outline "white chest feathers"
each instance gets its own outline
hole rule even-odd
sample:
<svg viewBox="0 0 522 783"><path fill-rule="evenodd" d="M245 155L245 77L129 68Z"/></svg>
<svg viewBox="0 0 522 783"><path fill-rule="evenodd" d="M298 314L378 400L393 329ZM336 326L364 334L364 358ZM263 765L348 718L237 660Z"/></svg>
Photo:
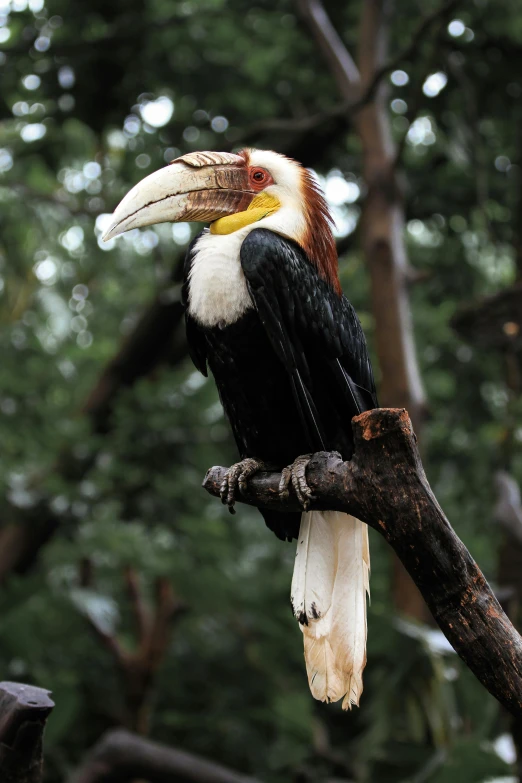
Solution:
<svg viewBox="0 0 522 783"><path fill-rule="evenodd" d="M230 325L238 320L253 304L247 288L246 280L241 267L240 258L240 247L249 230L242 229L231 234L221 235L206 233L201 236L196 245L189 277L189 314L202 325L209 327ZM252 229L249 225L246 229Z"/></svg>

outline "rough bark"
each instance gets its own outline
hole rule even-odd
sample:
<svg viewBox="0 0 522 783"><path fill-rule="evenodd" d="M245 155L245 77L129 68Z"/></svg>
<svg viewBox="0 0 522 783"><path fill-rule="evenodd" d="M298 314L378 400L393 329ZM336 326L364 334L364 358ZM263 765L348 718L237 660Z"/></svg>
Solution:
<svg viewBox="0 0 522 783"><path fill-rule="evenodd" d="M311 508L343 511L354 515L379 532L393 548L415 583L441 629L456 651L484 686L515 716L522 716L522 639L505 614L482 573L466 548L455 533L436 500L426 478L409 417L405 410L377 409L362 414L353 420L355 451L351 461L344 463L338 454L321 452L313 457L307 472L307 480L316 498ZM250 481L248 493L241 499L254 505L285 511L297 511L299 506L294 495L282 504L278 494L279 474L261 474ZM218 495L225 468L212 468L205 478L204 486L212 495Z"/></svg>
<svg viewBox="0 0 522 783"><path fill-rule="evenodd" d="M81 767L71 777L68 783L124 783L139 777L151 783L260 783L255 778L242 775L216 763L208 761L192 754L159 744L122 729L107 732L88 755Z"/></svg>
<svg viewBox="0 0 522 783"><path fill-rule="evenodd" d="M4 783L42 783L42 739L46 721L54 706L49 691L32 686L3 681L0 685L0 780Z"/></svg>

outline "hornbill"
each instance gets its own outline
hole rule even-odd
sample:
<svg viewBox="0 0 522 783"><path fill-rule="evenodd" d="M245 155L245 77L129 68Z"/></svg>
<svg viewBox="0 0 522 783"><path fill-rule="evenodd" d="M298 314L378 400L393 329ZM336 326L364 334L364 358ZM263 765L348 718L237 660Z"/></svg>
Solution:
<svg viewBox="0 0 522 783"><path fill-rule="evenodd" d="M197 152L183 155L137 184L118 205L105 240L128 230L160 222L199 221L211 223L191 244L186 255L183 291L189 349L195 367L205 375L211 369L242 460L229 469L221 490L222 500L233 510L235 496L257 470L282 468L280 491L284 496L292 485L305 511L301 514L260 510L269 528L282 540L298 539L291 591L292 606L303 633L305 659L310 689L315 698L325 701L343 700L343 709L359 703L366 655L366 596L370 574L367 525L344 513L307 511L312 495L306 481L306 465L314 451L335 450L349 460L353 451L351 417L377 406L375 383L360 322L340 287L336 249L326 200L311 173L295 161L274 152L248 149L239 153Z"/></svg>

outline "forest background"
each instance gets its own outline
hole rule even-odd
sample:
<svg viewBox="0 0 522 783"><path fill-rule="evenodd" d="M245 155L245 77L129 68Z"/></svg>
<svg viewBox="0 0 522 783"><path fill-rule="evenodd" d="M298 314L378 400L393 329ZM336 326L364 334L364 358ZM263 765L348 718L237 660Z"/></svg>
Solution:
<svg viewBox="0 0 522 783"><path fill-rule="evenodd" d="M365 687L360 709L347 714L311 699L304 670L301 635L288 605L294 549L269 534L255 510L242 506L234 518L200 487L208 466L233 463L236 453L212 381L199 376L187 357L179 289L183 253L197 225L159 225L103 244L100 237L116 204L134 183L181 154L200 149L272 148L296 158L317 173L335 215L342 286L357 310L370 343L382 404L407 407L419 435L425 468L437 498L516 623L522 588L522 529L502 512L502 492L522 481L521 357L522 288L522 10L515 0L454 2L362 0L349 2L204 0L0 0L0 677L51 689L56 705L45 734L46 783L69 781L102 736L116 726L193 754L194 776L202 757L261 782L371 781L381 783L479 783L517 780L516 747L522 734L472 676L431 622L417 593L379 536L371 530L372 571Z"/></svg>

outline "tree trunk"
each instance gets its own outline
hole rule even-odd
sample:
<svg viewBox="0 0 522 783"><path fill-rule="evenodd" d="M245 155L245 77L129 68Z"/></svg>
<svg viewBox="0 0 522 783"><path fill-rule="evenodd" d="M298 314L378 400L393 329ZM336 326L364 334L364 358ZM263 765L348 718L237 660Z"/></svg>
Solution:
<svg viewBox="0 0 522 783"><path fill-rule="evenodd" d="M379 398L381 405L388 407L404 407L408 410L418 437L421 433L425 409L425 398L416 356L407 282L407 255L404 237L405 223L404 207L396 164L396 148L392 138L386 95L386 85L381 81L370 100L355 115L355 127L360 140L363 160L362 170L367 187L367 194L363 204L360 230L362 247L371 277L372 304L375 326L375 341L380 371ZM299 6L328 62L343 100L356 102L358 96L364 94L386 62L388 37L388 19L392 4L387 0L363 0L357 68L318 1L314 0L298 0ZM421 621L428 621L429 614L418 590L398 559L394 557L393 596L397 610Z"/></svg>
<svg viewBox="0 0 522 783"><path fill-rule="evenodd" d="M407 281L407 253L404 240L405 224L404 206L395 163L396 151L391 132L389 113L386 101L387 86L381 82L372 101L357 114L356 125L361 142L363 157L363 173L368 190L363 206L361 224L361 239L363 251L370 271L376 347L381 375L379 395L381 405L388 407L406 407L418 438L421 434L425 408L425 398L416 355ZM362 91L372 82L376 72L385 62L387 50L387 15L390 3L383 0L364 0L360 37L359 62ZM393 600L398 611L421 621L427 621L429 617L421 595L398 558L393 557Z"/></svg>

